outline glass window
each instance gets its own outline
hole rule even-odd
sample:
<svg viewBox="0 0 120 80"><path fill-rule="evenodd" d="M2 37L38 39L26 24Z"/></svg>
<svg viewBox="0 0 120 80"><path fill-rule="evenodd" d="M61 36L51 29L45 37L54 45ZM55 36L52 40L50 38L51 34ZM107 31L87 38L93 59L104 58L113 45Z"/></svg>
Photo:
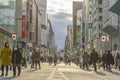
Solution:
<svg viewBox="0 0 120 80"><path fill-rule="evenodd" d="M101 8L99 8L99 12L102 13L103 9Z"/></svg>
<svg viewBox="0 0 120 80"><path fill-rule="evenodd" d="M98 4L102 4L102 0L98 0Z"/></svg>

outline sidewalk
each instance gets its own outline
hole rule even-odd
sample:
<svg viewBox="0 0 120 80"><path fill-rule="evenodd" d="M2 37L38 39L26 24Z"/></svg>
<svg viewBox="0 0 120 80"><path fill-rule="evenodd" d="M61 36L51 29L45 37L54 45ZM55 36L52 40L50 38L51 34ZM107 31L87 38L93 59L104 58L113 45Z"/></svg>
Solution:
<svg viewBox="0 0 120 80"><path fill-rule="evenodd" d="M43 63L42 65L41 63L41 69L39 70L40 69L34 70L36 69L30 69L30 65L29 64L27 68L22 68L21 73L22 74L18 77L12 77L13 74L12 71L9 71L8 77L7 78L3 77L0 77L0 80L38 80L38 78L41 80L47 80L47 79L51 73L55 68L54 66L48 66L48 64L47 63Z"/></svg>

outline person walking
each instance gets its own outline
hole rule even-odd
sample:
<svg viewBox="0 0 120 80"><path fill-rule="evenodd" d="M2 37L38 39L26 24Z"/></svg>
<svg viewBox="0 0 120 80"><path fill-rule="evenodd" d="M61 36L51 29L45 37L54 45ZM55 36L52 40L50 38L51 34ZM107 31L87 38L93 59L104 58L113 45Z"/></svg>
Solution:
<svg viewBox="0 0 120 80"><path fill-rule="evenodd" d="M37 48L35 54L34 60L35 64L35 69L37 69L37 63L39 67L39 69L41 69L40 62L40 52L39 48Z"/></svg>
<svg viewBox="0 0 120 80"><path fill-rule="evenodd" d="M56 54L54 54L54 66L56 66L57 62L58 59Z"/></svg>
<svg viewBox="0 0 120 80"><path fill-rule="evenodd" d="M84 70L86 67L86 70L90 69L88 67L89 60L89 56L87 52L84 52L83 59L83 66Z"/></svg>
<svg viewBox="0 0 120 80"><path fill-rule="evenodd" d="M35 60L34 61L35 57L35 50L34 48L31 56L32 61L31 64L31 68L34 68Z"/></svg>
<svg viewBox="0 0 120 80"><path fill-rule="evenodd" d="M112 72L111 65L112 64L113 66L114 62L114 59L111 53L110 54L110 50L109 49L107 55L106 59L107 65L107 70L111 72Z"/></svg>
<svg viewBox="0 0 120 80"><path fill-rule="evenodd" d="M102 57L102 65L104 70L108 69L107 68L106 64L107 66L107 60L106 62L107 56L107 50L106 50Z"/></svg>
<svg viewBox="0 0 120 80"><path fill-rule="evenodd" d="M82 51L79 56L79 64L80 68L83 68L83 58L84 52Z"/></svg>
<svg viewBox="0 0 120 80"><path fill-rule="evenodd" d="M9 46L9 43L7 42L5 42L5 45L2 49L0 55L1 64L2 66L1 65L2 72L1 77L4 76L4 67L6 67L6 75L5 75L7 78L8 74L8 66L10 66L12 59L12 50Z"/></svg>
<svg viewBox="0 0 120 80"><path fill-rule="evenodd" d="M51 54L48 58L49 64L50 66L52 64L53 60L53 58Z"/></svg>
<svg viewBox="0 0 120 80"><path fill-rule="evenodd" d="M70 67L71 65L71 57L72 56L68 55L68 63Z"/></svg>
<svg viewBox="0 0 120 80"><path fill-rule="evenodd" d="M120 72L120 53L118 51L115 58L115 69L117 69L118 68Z"/></svg>
<svg viewBox="0 0 120 80"><path fill-rule="evenodd" d="M90 56L90 60L93 65L94 69L94 71L97 71L96 62L97 64L98 58L98 54L95 50L94 48Z"/></svg>
<svg viewBox="0 0 120 80"><path fill-rule="evenodd" d="M21 71L21 67L22 63L21 64L22 58L22 53L20 48L19 50L17 46L16 45L13 49L12 55L12 59L13 71L13 77L15 77L16 75L16 67L18 70L18 75L17 76L20 76Z"/></svg>

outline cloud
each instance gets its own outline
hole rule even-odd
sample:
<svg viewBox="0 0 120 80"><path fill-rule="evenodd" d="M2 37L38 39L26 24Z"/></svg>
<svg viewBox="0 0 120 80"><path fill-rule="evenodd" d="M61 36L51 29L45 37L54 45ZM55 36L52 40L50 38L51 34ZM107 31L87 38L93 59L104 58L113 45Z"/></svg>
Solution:
<svg viewBox="0 0 120 80"><path fill-rule="evenodd" d="M8 1L16 1L14 0L0 0L0 3L7 5L8 3Z"/></svg>
<svg viewBox="0 0 120 80"><path fill-rule="evenodd" d="M3 4L8 4L8 0L0 0L0 3Z"/></svg>
<svg viewBox="0 0 120 80"><path fill-rule="evenodd" d="M72 16L73 15L68 13L62 12L58 12L54 14L49 14L48 17L51 21L52 22L52 26L55 33L55 38L56 44L57 44L59 48L63 48L64 47L64 43L67 32L67 27L70 23L71 25L71 20L67 18L71 18Z"/></svg>
<svg viewBox="0 0 120 80"><path fill-rule="evenodd" d="M72 24L72 2L75 1L82 1L80 0L48 0L48 5L46 6L48 6L47 10L49 18L51 21L53 29L55 33L55 39L56 43L58 46L58 48L63 48L64 46L65 38L67 34L67 26Z"/></svg>
<svg viewBox="0 0 120 80"><path fill-rule="evenodd" d="M61 20L61 21L65 20L69 17L72 17L72 14L61 12L59 12L55 14L49 14L49 18L52 19L57 20Z"/></svg>
<svg viewBox="0 0 120 80"><path fill-rule="evenodd" d="M48 12L49 14L49 10L54 9L56 11L52 13L59 12L64 12L71 13L72 11L72 7L71 9L72 5L72 0L48 0ZM70 8L70 6L71 6L71 7Z"/></svg>

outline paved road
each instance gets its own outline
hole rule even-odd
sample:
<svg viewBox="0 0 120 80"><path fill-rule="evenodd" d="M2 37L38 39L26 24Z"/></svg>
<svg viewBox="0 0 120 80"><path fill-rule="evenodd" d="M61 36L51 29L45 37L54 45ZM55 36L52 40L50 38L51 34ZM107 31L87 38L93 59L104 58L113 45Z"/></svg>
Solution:
<svg viewBox="0 0 120 80"><path fill-rule="evenodd" d="M63 63L56 65L58 66L50 66L46 63L44 63L43 65L42 63L42 68L41 70L37 69L39 70L29 69L31 68L22 69L22 73L21 76L17 77L12 77L12 71L9 71L9 76L7 78L1 77L0 80L119 80L120 78L120 71L116 71L110 72L104 71L101 69L97 72L95 72L91 70L87 71L80 69L75 65L73 64L70 66L67 65L66 67Z"/></svg>

